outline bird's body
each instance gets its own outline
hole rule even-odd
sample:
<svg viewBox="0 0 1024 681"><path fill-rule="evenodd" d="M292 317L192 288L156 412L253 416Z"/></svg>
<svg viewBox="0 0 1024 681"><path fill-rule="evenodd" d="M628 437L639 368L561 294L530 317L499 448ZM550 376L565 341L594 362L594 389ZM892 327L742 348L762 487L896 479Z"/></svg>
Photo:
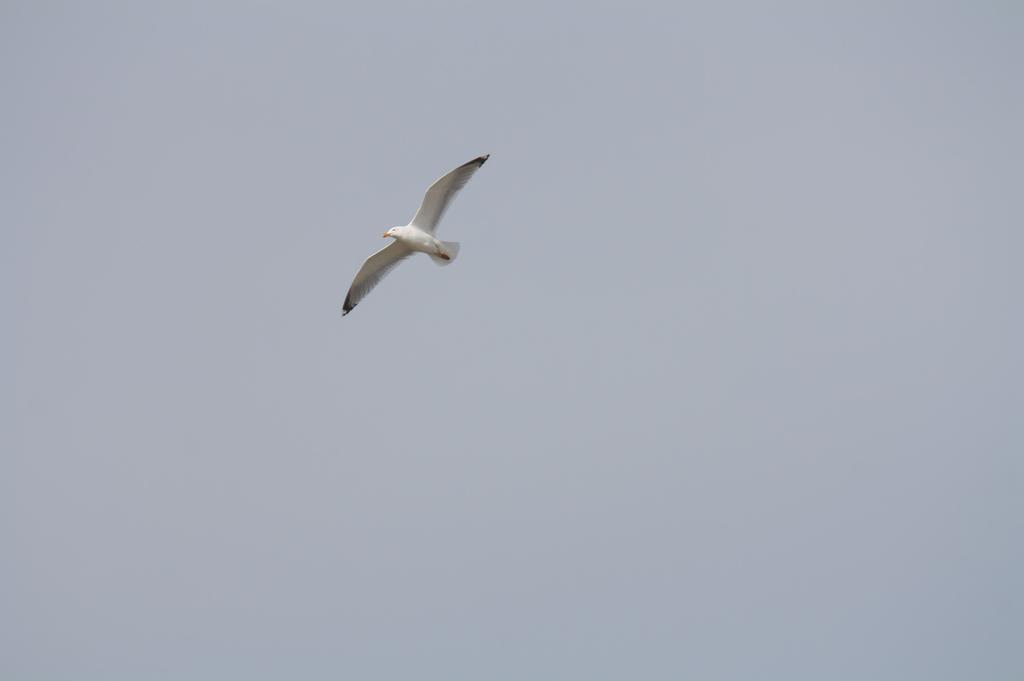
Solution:
<svg viewBox="0 0 1024 681"><path fill-rule="evenodd" d="M489 158L489 154L476 158L445 175L430 186L417 213L408 225L393 227L383 234L385 238L394 238L393 242L370 257L363 263L350 288L343 307L343 316L352 310L393 267L414 253L421 252L430 256L438 265L448 265L454 260L459 250L459 243L442 241L434 235L441 218L453 198L475 172Z"/></svg>
<svg viewBox="0 0 1024 681"><path fill-rule="evenodd" d="M439 256L443 258L448 254L444 251L443 242L415 225L410 225L395 227L389 230L391 238L413 251Z"/></svg>

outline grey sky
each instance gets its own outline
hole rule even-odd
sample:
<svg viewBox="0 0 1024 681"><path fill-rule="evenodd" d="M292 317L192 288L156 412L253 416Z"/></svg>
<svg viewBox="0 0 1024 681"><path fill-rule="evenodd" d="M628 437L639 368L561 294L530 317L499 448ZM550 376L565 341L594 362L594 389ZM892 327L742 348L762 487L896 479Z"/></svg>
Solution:
<svg viewBox="0 0 1024 681"><path fill-rule="evenodd" d="M0 10L0 275L4 317L0 479L0 676L6 679L1018 679L1024 677L1021 301L1024 15L1018 3L673 3L664 5L437 2L419 4L6 2ZM493 154L447 214L439 235L463 243L458 262L443 270L421 257L400 266L344 321L339 309L352 276L386 228L409 220L430 180L480 153Z"/></svg>

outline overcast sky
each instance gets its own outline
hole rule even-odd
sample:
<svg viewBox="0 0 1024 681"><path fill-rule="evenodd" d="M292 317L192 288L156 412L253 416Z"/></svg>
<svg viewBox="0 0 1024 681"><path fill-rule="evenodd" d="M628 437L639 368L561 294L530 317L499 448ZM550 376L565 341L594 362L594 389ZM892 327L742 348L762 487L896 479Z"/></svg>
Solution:
<svg viewBox="0 0 1024 681"><path fill-rule="evenodd" d="M4 320L0 435L0 677L19 680L426 679L1016 680L1024 677L1024 396L1022 392L1024 207L1024 12L1018 2L634 3L39 2L7 1L0 8L0 294ZM344 320L339 311L352 277L388 227L407 223L434 178L481 153L493 154L445 216L439 236L463 244L457 263L442 269L420 256L400 266Z"/></svg>

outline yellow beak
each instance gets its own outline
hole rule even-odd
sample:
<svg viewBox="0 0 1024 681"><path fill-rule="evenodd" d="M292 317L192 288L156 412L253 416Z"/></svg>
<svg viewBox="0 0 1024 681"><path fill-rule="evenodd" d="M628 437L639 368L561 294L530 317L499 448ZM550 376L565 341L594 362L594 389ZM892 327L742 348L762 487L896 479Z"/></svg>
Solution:
<svg viewBox="0 0 1024 681"><path fill-rule="evenodd" d="M389 237L389 234L387 232L383 234L383 238L385 238Z"/></svg>

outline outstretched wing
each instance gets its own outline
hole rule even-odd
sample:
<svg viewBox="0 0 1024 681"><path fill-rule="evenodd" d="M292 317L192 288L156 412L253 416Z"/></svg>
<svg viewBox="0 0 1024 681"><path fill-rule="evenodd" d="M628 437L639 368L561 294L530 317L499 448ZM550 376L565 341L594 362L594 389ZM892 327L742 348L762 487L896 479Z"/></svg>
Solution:
<svg viewBox="0 0 1024 681"><path fill-rule="evenodd" d="M434 182L427 191L420 207L410 224L415 226L431 234L435 232L438 224L451 201L458 192L468 181L472 176L489 158L489 153L476 158L460 166Z"/></svg>
<svg viewBox="0 0 1024 681"><path fill-rule="evenodd" d="M384 277L391 269L404 259L411 255L413 251L397 241L393 241L382 249L366 259L353 281L346 297L343 307L342 316L348 314Z"/></svg>

